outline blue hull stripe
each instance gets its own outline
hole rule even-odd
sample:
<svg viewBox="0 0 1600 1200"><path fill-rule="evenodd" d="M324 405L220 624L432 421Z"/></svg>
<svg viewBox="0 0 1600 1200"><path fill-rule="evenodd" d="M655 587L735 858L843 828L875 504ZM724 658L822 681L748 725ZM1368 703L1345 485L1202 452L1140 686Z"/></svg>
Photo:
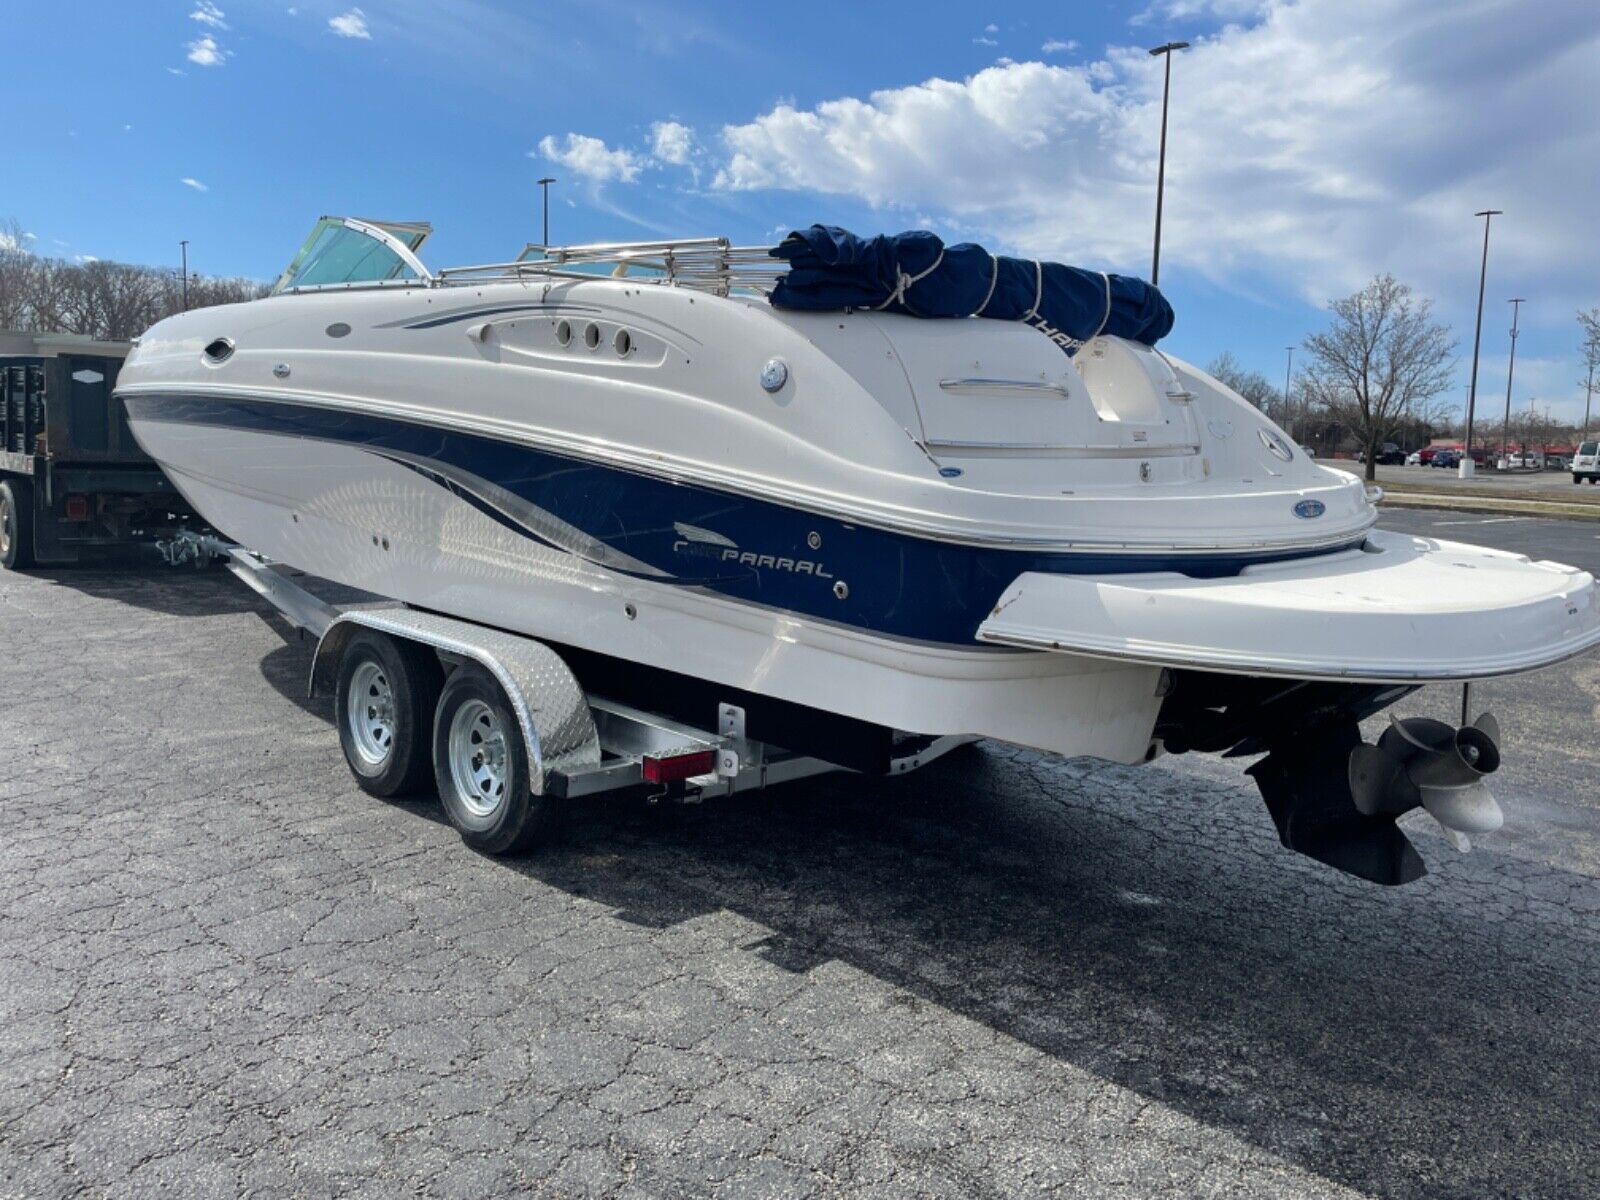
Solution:
<svg viewBox="0 0 1600 1200"><path fill-rule="evenodd" d="M699 585L731 598L902 638L967 646L1007 585L1024 571L1097 575L1173 571L1204 578L1233 576L1248 564L1309 556L1306 551L1247 555L1125 555L966 546L862 526L701 485L673 481L502 440L386 417L279 401L134 394L124 400L133 419L231 428L349 445L416 467L414 459L439 463L440 473L419 472L505 526L549 546L554 542L478 495L462 481L474 477L508 493L623 556L666 574L660 577L624 569L623 573L657 582ZM607 570L618 567L589 557Z"/></svg>

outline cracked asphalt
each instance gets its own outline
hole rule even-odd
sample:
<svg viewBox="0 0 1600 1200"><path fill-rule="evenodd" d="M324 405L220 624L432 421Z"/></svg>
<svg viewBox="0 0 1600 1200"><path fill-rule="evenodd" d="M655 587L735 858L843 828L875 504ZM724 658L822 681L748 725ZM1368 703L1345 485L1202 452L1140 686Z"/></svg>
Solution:
<svg viewBox="0 0 1600 1200"><path fill-rule="evenodd" d="M1480 689L1513 741L1500 787L1510 827L1465 857L1420 827L1415 836L1434 873L1410 889L1377 890L1281 851L1258 797L1234 764L1188 757L1137 770L983 745L893 782L839 776L687 809L608 801L575 809L558 844L514 862L469 853L430 802L381 803L356 790L339 755L329 704L302 699L310 651L226 573L77 570L0 579L0 1196L744 1196L1579 1197L1600 1195L1600 978L1599 659ZM1448 714L1457 697L1423 692L1409 709Z"/></svg>

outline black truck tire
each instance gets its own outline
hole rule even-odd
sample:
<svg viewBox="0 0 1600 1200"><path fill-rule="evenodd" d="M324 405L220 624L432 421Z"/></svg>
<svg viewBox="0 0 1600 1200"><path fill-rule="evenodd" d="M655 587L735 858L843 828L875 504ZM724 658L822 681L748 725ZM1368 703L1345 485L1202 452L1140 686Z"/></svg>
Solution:
<svg viewBox="0 0 1600 1200"><path fill-rule="evenodd" d="M34 536L33 493L30 481L17 478L8 478L0 482L0 567L7 569L23 569L34 565Z"/></svg>

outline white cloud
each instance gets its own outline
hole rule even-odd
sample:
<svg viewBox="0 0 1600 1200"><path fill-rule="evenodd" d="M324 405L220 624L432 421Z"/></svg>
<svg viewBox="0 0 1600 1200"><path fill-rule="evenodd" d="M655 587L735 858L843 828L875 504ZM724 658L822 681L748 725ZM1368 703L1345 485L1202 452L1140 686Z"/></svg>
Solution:
<svg viewBox="0 0 1600 1200"><path fill-rule="evenodd" d="M206 192L209 190L207 185L192 177L183 177L180 181L183 185L192 189L198 192Z"/></svg>
<svg viewBox="0 0 1600 1200"><path fill-rule="evenodd" d="M74 256L74 261L82 265L86 265L95 263L99 261L98 257L90 254L80 254Z"/></svg>
<svg viewBox="0 0 1600 1200"><path fill-rule="evenodd" d="M358 6L330 19L328 23L333 33L344 38L370 40L371 36L366 23L365 14Z"/></svg>
<svg viewBox="0 0 1600 1200"><path fill-rule="evenodd" d="M1496 224L1490 274L1505 280L1537 278L1568 307L1585 299L1600 269L1589 206L1600 185L1600 124L1593 122L1593 61L1600 48L1600 6L1526 6L1506 0L1443 8L1400 0L1279 0L1255 26L1231 26L1174 59L1163 262L1248 287L1266 279L1318 304L1388 269L1455 308L1477 286L1474 211L1491 205L1508 211ZM998 64L962 80L939 79L800 109L786 103L722 132L727 151L714 183L727 190L779 188L849 196L900 213L921 209L1011 249L1143 272L1148 261L1161 97L1161 61L1130 45L1088 65Z"/></svg>
<svg viewBox="0 0 1600 1200"><path fill-rule="evenodd" d="M13 253L20 252L26 254L31 252L25 243L30 239L31 235L24 234L19 237L12 235L4 230L0 230L0 252L8 252Z"/></svg>
<svg viewBox="0 0 1600 1200"><path fill-rule="evenodd" d="M993 34L999 32L998 24L990 23L985 26L984 33Z"/></svg>
<svg viewBox="0 0 1600 1200"><path fill-rule="evenodd" d="M1044 42L1041 47L1041 52L1045 55L1062 52L1070 52L1078 48L1079 42L1075 39L1060 40L1056 39L1051 39Z"/></svg>
<svg viewBox="0 0 1600 1200"><path fill-rule="evenodd" d="M186 72L181 69L169 66L164 69L170 74L181 77L186 75Z"/></svg>
<svg viewBox="0 0 1600 1200"><path fill-rule="evenodd" d="M558 163L591 182L602 183L613 181L632 182L636 180L643 164L637 155L623 148L611 149L600 138L568 132L561 143L549 135L540 140L538 154L550 161Z"/></svg>
<svg viewBox="0 0 1600 1200"><path fill-rule="evenodd" d="M291 6L286 9L287 16L294 17L298 15L298 7Z"/></svg>
<svg viewBox="0 0 1600 1200"><path fill-rule="evenodd" d="M985 36L972 38L973 44L989 47L994 47L999 44L995 39Z"/></svg>
<svg viewBox="0 0 1600 1200"><path fill-rule="evenodd" d="M229 28L224 18L224 12L209 0L198 0L198 6L189 14L191 19L215 29L225 30Z"/></svg>
<svg viewBox="0 0 1600 1200"><path fill-rule="evenodd" d="M694 134L690 127L675 121L658 121L651 126L653 155L659 161L676 165L684 165L688 163L694 148Z"/></svg>
<svg viewBox="0 0 1600 1200"><path fill-rule="evenodd" d="M1258 18L1274 6L1277 0L1157 0L1131 18L1129 23L1136 26L1148 24L1153 21L1189 21L1207 19L1229 22Z"/></svg>
<svg viewBox="0 0 1600 1200"><path fill-rule="evenodd" d="M231 51L224 50L211 35L205 35L187 44L187 60L198 65L206 67L218 67L224 65L227 57L231 56Z"/></svg>

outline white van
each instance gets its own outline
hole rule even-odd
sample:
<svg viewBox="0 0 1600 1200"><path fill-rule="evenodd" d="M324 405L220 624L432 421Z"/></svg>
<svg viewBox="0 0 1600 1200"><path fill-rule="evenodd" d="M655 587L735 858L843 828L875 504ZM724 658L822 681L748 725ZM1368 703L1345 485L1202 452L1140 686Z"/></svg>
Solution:
<svg viewBox="0 0 1600 1200"><path fill-rule="evenodd" d="M1572 460L1572 477L1575 484L1587 480L1592 483L1600 481L1600 442L1591 440L1582 442Z"/></svg>

